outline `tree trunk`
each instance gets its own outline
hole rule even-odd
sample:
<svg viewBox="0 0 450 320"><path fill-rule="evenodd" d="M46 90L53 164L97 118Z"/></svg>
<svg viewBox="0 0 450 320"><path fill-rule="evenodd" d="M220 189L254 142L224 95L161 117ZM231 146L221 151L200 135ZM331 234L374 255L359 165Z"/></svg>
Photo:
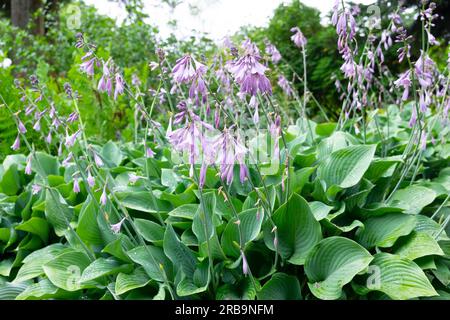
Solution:
<svg viewBox="0 0 450 320"><path fill-rule="evenodd" d="M11 20L13 25L22 29L27 29L29 23L32 18L34 13L41 9L43 4L41 0L11 0ZM34 17L34 21L33 28L31 31L35 34L42 35L45 33L44 24L44 17L42 13Z"/></svg>

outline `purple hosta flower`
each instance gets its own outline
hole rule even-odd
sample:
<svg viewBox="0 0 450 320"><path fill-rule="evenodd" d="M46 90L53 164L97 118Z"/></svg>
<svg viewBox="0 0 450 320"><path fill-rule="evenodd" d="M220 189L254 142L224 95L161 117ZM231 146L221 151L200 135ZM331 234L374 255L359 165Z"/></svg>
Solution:
<svg viewBox="0 0 450 320"><path fill-rule="evenodd" d="M80 66L80 70L90 76L93 76L94 74L94 69L96 58L95 60L95 57L81 63Z"/></svg>
<svg viewBox="0 0 450 320"><path fill-rule="evenodd" d="M32 158L31 153L27 158L27 160L25 170L25 174L30 175L32 174Z"/></svg>
<svg viewBox="0 0 450 320"><path fill-rule="evenodd" d="M32 187L32 194L34 195L40 192L42 188L42 187L36 184L33 184Z"/></svg>
<svg viewBox="0 0 450 320"><path fill-rule="evenodd" d="M255 124L258 124L259 122L259 108L258 110L259 105L258 101L255 96L252 96L249 103L249 106L254 108L255 112L254 110L253 120Z"/></svg>
<svg viewBox="0 0 450 320"><path fill-rule="evenodd" d="M186 55L183 57L178 59L172 71L173 76L174 80L178 83L188 83L193 80L196 74L196 70L197 68L196 66L198 62L192 57L190 55Z"/></svg>
<svg viewBox="0 0 450 320"><path fill-rule="evenodd" d="M102 192L100 199L100 204L103 206L105 206L107 202L106 186L107 185L105 185Z"/></svg>
<svg viewBox="0 0 450 320"><path fill-rule="evenodd" d="M62 163L63 167L67 167L72 160L73 158L73 154L71 151L65 159L64 159Z"/></svg>
<svg viewBox="0 0 450 320"><path fill-rule="evenodd" d="M68 147L72 147L75 143L78 136L81 131L79 130L77 131L71 135L68 134L68 132L66 132L65 145Z"/></svg>
<svg viewBox="0 0 450 320"><path fill-rule="evenodd" d="M25 112L25 116L29 116L36 108L36 106L34 105L30 105L26 107Z"/></svg>
<svg viewBox="0 0 450 320"><path fill-rule="evenodd" d="M145 157L148 158L154 158L155 153L150 147L146 147L145 150Z"/></svg>
<svg viewBox="0 0 450 320"><path fill-rule="evenodd" d="M220 124L220 116L221 112L220 111L220 107L218 106L216 106L214 117L214 122L215 128L219 128Z"/></svg>
<svg viewBox="0 0 450 320"><path fill-rule="evenodd" d="M95 179L92 175L90 170L88 170L87 182L90 188L93 188L95 185Z"/></svg>
<svg viewBox="0 0 450 320"><path fill-rule="evenodd" d="M229 36L225 36L223 39L222 45L225 47L230 49L234 47L234 45L231 40Z"/></svg>
<svg viewBox="0 0 450 320"><path fill-rule="evenodd" d="M76 42L75 47L78 48L82 48L84 44L84 38L82 33L80 32L79 31L76 35Z"/></svg>
<svg viewBox="0 0 450 320"><path fill-rule="evenodd" d="M150 70L153 71L159 67L159 63L154 61L151 61L149 64Z"/></svg>
<svg viewBox="0 0 450 320"><path fill-rule="evenodd" d="M15 151L19 149L20 147L20 135L18 134L12 146L11 145L11 149Z"/></svg>
<svg viewBox="0 0 450 320"><path fill-rule="evenodd" d="M35 123L33 126L33 130L37 131L38 132L41 130L40 117Z"/></svg>
<svg viewBox="0 0 450 320"><path fill-rule="evenodd" d="M248 151L242 143L239 134L233 135L232 129L224 129L222 133L218 139L214 143L214 149L218 151L217 161L220 163L220 171L221 179L227 182L227 184L231 184L234 176L234 168L235 164L240 164L240 179L241 183L244 183L245 179L249 177L248 172L247 166L245 164L245 157Z"/></svg>
<svg viewBox="0 0 450 320"><path fill-rule="evenodd" d="M79 116L77 112L73 112L68 116L67 121L70 123L72 123L78 120L79 118Z"/></svg>
<svg viewBox="0 0 450 320"><path fill-rule="evenodd" d="M356 72L356 65L355 61L351 58L351 59L346 60L340 69L344 74L345 77L348 78L352 78L355 76Z"/></svg>
<svg viewBox="0 0 450 320"><path fill-rule="evenodd" d="M94 152L93 153L94 160L96 164L98 167L102 167L104 164L102 160L98 154Z"/></svg>
<svg viewBox="0 0 450 320"><path fill-rule="evenodd" d="M38 96L34 101L34 103L38 103L38 102L42 101L43 96L42 95L42 94Z"/></svg>
<svg viewBox="0 0 450 320"><path fill-rule="evenodd" d="M135 173L130 173L128 174L129 178L129 183L131 184L135 184L141 177L136 175Z"/></svg>
<svg viewBox="0 0 450 320"><path fill-rule="evenodd" d="M223 67L220 67L216 72L217 79L221 82L226 91L229 91L231 83L230 79L228 75Z"/></svg>
<svg viewBox="0 0 450 320"><path fill-rule="evenodd" d="M409 121L409 127L411 128L416 124L417 120L417 112L415 107L413 107L412 106L411 117Z"/></svg>
<svg viewBox="0 0 450 320"><path fill-rule="evenodd" d="M51 104L49 113L49 117L52 119L54 118L56 114L56 110L54 106L54 104Z"/></svg>
<svg viewBox="0 0 450 320"><path fill-rule="evenodd" d="M50 130L47 135L45 139L45 141L48 143L46 144L51 144L52 140L52 131Z"/></svg>
<svg viewBox="0 0 450 320"><path fill-rule="evenodd" d="M243 266L243 273L245 276L249 274L250 273L249 268L249 266L247 260L243 251L241 249L241 254Z"/></svg>
<svg viewBox="0 0 450 320"><path fill-rule="evenodd" d="M281 54L275 46L269 42L267 42L266 45L266 53L271 56L271 61L275 64L277 64L282 58Z"/></svg>
<svg viewBox="0 0 450 320"><path fill-rule="evenodd" d="M272 88L269 79L265 75L267 68L259 62L261 58L257 53L257 49L252 48L252 46L257 47L253 45L246 45L247 49L245 55L238 59L227 63L227 67L229 71L234 77L236 81L240 86L241 88L240 92L252 95L256 95L258 92L272 94Z"/></svg>
<svg viewBox="0 0 450 320"><path fill-rule="evenodd" d="M80 191L79 179L76 175L76 177L74 177L73 186L73 192L75 193L79 193Z"/></svg>
<svg viewBox="0 0 450 320"><path fill-rule="evenodd" d="M114 100L117 100L118 95L119 95L123 94L124 90L124 81L122 77L119 73L116 73L115 78L115 85L114 96Z"/></svg>
<svg viewBox="0 0 450 320"><path fill-rule="evenodd" d="M122 224L123 224L126 218L125 217L121 219L118 223L111 225L111 230L116 234L120 232Z"/></svg>
<svg viewBox="0 0 450 320"><path fill-rule="evenodd" d="M380 41L381 44L383 44L385 50L387 50L393 45L393 41L391 36L390 35L389 31L385 30L383 30Z"/></svg>
<svg viewBox="0 0 450 320"><path fill-rule="evenodd" d="M281 117L278 115L277 115L274 122L271 123L269 130L271 135L274 140L274 155L277 159L279 156L279 140L281 133Z"/></svg>
<svg viewBox="0 0 450 320"><path fill-rule="evenodd" d="M57 130L61 124L61 122L58 117L54 117L52 122L52 126L56 129L54 130Z"/></svg>
<svg viewBox="0 0 450 320"><path fill-rule="evenodd" d="M440 44L436 39L431 33L429 30L426 30L427 34L428 42L430 45L434 45L439 46Z"/></svg>
<svg viewBox="0 0 450 320"><path fill-rule="evenodd" d="M291 97L294 93L294 92L287 79L282 75L280 75L277 82L280 87L284 92L287 95L285 96Z"/></svg>
<svg viewBox="0 0 450 320"><path fill-rule="evenodd" d="M402 87L403 87L404 91L402 95L402 100L404 101L408 99L409 91L409 89L411 85L411 74L410 70L407 70L407 71L401 74L400 76L394 83L397 88Z"/></svg>
<svg viewBox="0 0 450 320"><path fill-rule="evenodd" d="M427 54L422 51L421 50L421 55L415 64L415 73L422 88L426 88L432 85L433 81L433 74L435 70L435 63Z"/></svg>
<svg viewBox="0 0 450 320"><path fill-rule="evenodd" d="M303 50L307 43L307 39L306 38L301 31L299 27L294 27L289 30L294 33L291 37L291 39L297 47L302 48L303 48Z"/></svg>
<svg viewBox="0 0 450 320"><path fill-rule="evenodd" d="M131 81L132 85L136 87L140 87L142 83L140 79L137 74L133 73L132 75L132 79Z"/></svg>
<svg viewBox="0 0 450 320"><path fill-rule="evenodd" d="M189 97L194 101L196 105L200 105L200 95L202 98L201 103L206 103L207 101L207 89L205 81L203 77L207 70L206 66L203 65L203 64L196 62L197 68L194 77L193 77L191 86L189 90Z"/></svg>
<svg viewBox="0 0 450 320"><path fill-rule="evenodd" d="M419 92L419 100L420 112L425 113L428 109L428 107L431 103L431 98L429 92L426 90Z"/></svg>
<svg viewBox="0 0 450 320"><path fill-rule="evenodd" d="M28 131L27 130L25 126L22 121L18 118L18 131L23 134L24 134Z"/></svg>
<svg viewBox="0 0 450 320"><path fill-rule="evenodd" d="M423 130L421 136L421 149L422 151L426 150L427 144L427 134L425 130Z"/></svg>
<svg viewBox="0 0 450 320"><path fill-rule="evenodd" d="M109 67L108 68L109 61L105 62L103 62L103 73L101 78L100 79L97 87L99 92L108 92L108 95L111 95L112 91L112 84L111 73Z"/></svg>

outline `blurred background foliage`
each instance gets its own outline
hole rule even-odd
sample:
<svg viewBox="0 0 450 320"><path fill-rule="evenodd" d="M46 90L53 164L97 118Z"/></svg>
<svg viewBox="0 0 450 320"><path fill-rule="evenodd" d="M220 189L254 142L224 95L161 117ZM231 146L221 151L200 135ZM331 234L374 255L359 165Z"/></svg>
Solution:
<svg viewBox="0 0 450 320"><path fill-rule="evenodd" d="M0 68L0 92L8 103L16 110L23 108L14 85L14 79L26 79L33 74L37 74L41 82L46 84L47 92L60 108L64 108L64 83L69 81L80 96L80 108L87 127L88 134L101 142L111 139L127 140L132 136L133 102L124 97L114 103L98 92L94 83L79 72L78 67L81 55L74 46L76 33L81 30L89 41L96 44L98 54L104 58L112 57L123 70L126 77L129 81L134 73L142 81L142 90L155 89L158 81L148 67L149 61L156 61L155 50L157 46L163 46L172 62L183 53L190 52L197 56L212 58L217 48L215 43L206 37L193 37L180 41L173 35L166 39L161 39L158 34L158 28L146 22L148 15L143 12L143 2L139 0L110 0L122 2L128 14L127 19L120 24L108 17L99 14L94 7L87 6L81 1L59 0L16 0L15 4L28 5L28 16L19 18L26 19L26 25L20 25L9 0L0 0L0 61L7 56L14 63L9 67ZM332 118L337 116L340 110L340 100L334 84L333 76L339 78L342 61L336 47L336 33L334 27L322 23L319 10L303 5L299 0L294 0L290 3L279 5L266 27L243 27L232 39L239 41L247 37L255 41L263 52L267 39L277 47L283 57L283 62L276 67L291 80L293 73L303 74L303 64L300 52L290 40L292 27L298 26L308 39L307 50L308 87ZM437 13L444 17L436 23L433 32L440 42L440 46L433 49L433 58L442 68L446 63L450 33L450 1L437 0ZM16 128L5 111L0 109L0 160L10 152L10 146L16 135ZM410 33L414 36L412 54L418 57L421 44L417 17L413 14L419 2L407 0L403 4L410 9L405 17ZM385 28L389 23L388 12L398 5L398 0L384 1L378 0L376 4L380 7L381 24ZM395 73L406 67L397 63L396 45L385 56L387 64ZM81 10L81 27L78 31L68 27L73 14L73 3ZM160 0L175 8L181 0ZM302 95L302 84L294 80L297 92ZM313 116L318 113L314 105L310 103L310 111ZM156 115L163 119L168 117L167 113L160 112ZM367 34L361 33L359 43L363 43ZM368 12L368 6L360 5L361 12ZM37 136L34 140L38 145L41 137ZM271 83L276 84L275 71ZM145 99L151 99L151 95L147 94Z"/></svg>

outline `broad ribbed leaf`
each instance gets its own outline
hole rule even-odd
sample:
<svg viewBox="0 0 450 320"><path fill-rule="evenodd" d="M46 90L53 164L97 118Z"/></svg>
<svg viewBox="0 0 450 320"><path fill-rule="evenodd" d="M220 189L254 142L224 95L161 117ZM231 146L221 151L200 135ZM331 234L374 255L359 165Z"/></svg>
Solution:
<svg viewBox="0 0 450 320"><path fill-rule="evenodd" d="M128 264L123 264L118 260L112 257L108 258L99 258L86 267L83 272L81 276L80 282L83 283L94 280L109 275L116 274L122 272L130 272L132 269L132 265Z"/></svg>
<svg viewBox="0 0 450 320"><path fill-rule="evenodd" d="M341 237L331 237L323 240L317 244L308 256L305 262L305 272L309 280L308 285L312 293L318 298L326 300L338 299L342 293L342 287L351 281L355 275L361 272L367 268L373 258L370 253L357 243L349 239Z"/></svg>
<svg viewBox="0 0 450 320"><path fill-rule="evenodd" d="M115 294L119 295L123 294L131 290L143 287L150 283L151 280L145 271L142 267L137 267L133 272L129 274L123 273L119 273L116 279L115 286Z"/></svg>
<svg viewBox="0 0 450 320"><path fill-rule="evenodd" d="M193 252L188 248L181 242L173 229L171 225L168 225L165 232L163 245L165 253L177 268L181 269L187 277L193 277L196 267L196 258Z"/></svg>
<svg viewBox="0 0 450 320"><path fill-rule="evenodd" d="M43 177L46 177L50 175L55 175L55 176L59 175L59 163L57 158L42 152L37 152L36 151L35 156L32 157L31 166L32 164L32 170L36 172Z"/></svg>
<svg viewBox="0 0 450 320"><path fill-rule="evenodd" d="M413 260L426 256L433 255L444 255L444 253L437 242L433 237L428 234L421 232L413 232L405 239L401 239L403 240L395 250L395 254L408 259Z"/></svg>
<svg viewBox="0 0 450 320"><path fill-rule="evenodd" d="M126 193L120 194L120 202L127 208L144 212L153 213L167 212L170 211L170 205L167 203L156 198L152 193L148 192L140 191L141 192Z"/></svg>
<svg viewBox="0 0 450 320"><path fill-rule="evenodd" d="M16 297L16 300L35 300L40 299L38 300L53 299L69 299L75 297L73 293L69 292L57 287L51 282L47 279L42 279L42 280L29 286Z"/></svg>
<svg viewBox="0 0 450 320"><path fill-rule="evenodd" d="M69 206L60 194L56 189L49 188L46 192L45 210L45 214L47 219L54 228L55 232L58 236L63 236L66 231L69 227L73 214L73 210Z"/></svg>
<svg viewBox="0 0 450 320"><path fill-rule="evenodd" d="M90 259L85 253L78 251L69 251L58 256L43 266L43 270L48 278L54 285L67 291L76 291L82 289L80 281L83 270L90 264Z"/></svg>
<svg viewBox="0 0 450 320"><path fill-rule="evenodd" d="M136 263L142 266L150 278L161 282L172 278L172 264L166 256L161 248L156 247L152 246L139 246L127 252L128 256Z"/></svg>
<svg viewBox="0 0 450 320"><path fill-rule="evenodd" d="M204 201L200 205L194 217L192 227L192 231L195 234L200 244L212 238L215 232L215 227L213 221L213 216L216 211L216 198L214 192L209 192L211 193L203 194L200 201Z"/></svg>
<svg viewBox="0 0 450 320"><path fill-rule="evenodd" d="M242 245L245 246L248 242L252 241L257 237L260 232L263 219L261 212L258 215L258 209L250 209L239 213L238 218L233 218L229 221L223 233L221 241L222 247L224 252L228 255L233 257L237 257L240 255L239 248L241 238L242 235ZM239 232L239 228L241 232L241 237L239 233ZM239 218L239 222L237 222Z"/></svg>
<svg viewBox="0 0 450 320"><path fill-rule="evenodd" d="M329 206L319 201L314 201L309 203L310 208L313 214L317 221L319 221L325 218L333 208L332 206Z"/></svg>
<svg viewBox="0 0 450 320"><path fill-rule="evenodd" d="M14 282L19 283L36 277L44 274L43 265L55 258L58 255L65 249L68 248L60 244L53 244L41 249L35 251L26 257L23 261L23 266L19 270Z"/></svg>
<svg viewBox="0 0 450 320"><path fill-rule="evenodd" d="M321 228L320 224L315 218L307 202L302 197L297 194L293 194L286 203L279 207L275 212L272 217L274 223L277 228L278 236L278 251L281 256L293 264L300 265L304 264L307 255L312 249L322 238ZM265 238L266 244L270 249L275 250L273 243L274 239L274 233L270 224L266 222L265 231Z"/></svg>
<svg viewBox="0 0 450 320"><path fill-rule="evenodd" d="M76 231L79 236L85 243L95 245L100 245L104 244L104 242L100 228L97 221L98 209L96 205L91 196L88 196L81 209L78 219L78 225Z"/></svg>
<svg viewBox="0 0 450 320"><path fill-rule="evenodd" d="M365 221L364 228L359 229L356 235L356 240L365 247L369 249L375 247L375 246L384 248L391 247L399 237L407 235L413 231L416 224L416 220L414 216L398 213L394 213L372 218Z"/></svg>
<svg viewBox="0 0 450 320"><path fill-rule="evenodd" d="M264 285L258 293L258 299L263 300L299 300L302 298L301 294L300 285L297 277L285 274L286 273L275 273L269 281L264 284Z"/></svg>
<svg viewBox="0 0 450 320"><path fill-rule="evenodd" d="M103 147L101 151L101 154L102 158L107 165L111 168L119 166L122 161L123 157L121 152L117 144L111 141L108 141Z"/></svg>
<svg viewBox="0 0 450 320"><path fill-rule="evenodd" d="M379 253L374 256L374 259L371 264L371 270L373 270L367 279L366 284L366 290L374 290L383 292L391 298L395 300L402 300L411 299L419 297L426 297L438 295L437 293L422 270L417 264L410 260L399 256L386 253Z"/></svg>
<svg viewBox="0 0 450 320"><path fill-rule="evenodd" d="M26 221L15 227L16 230L19 230L31 233L39 236L44 242L45 243L47 243L49 234L49 227L47 222L45 219L37 217L31 217L30 219Z"/></svg>
<svg viewBox="0 0 450 320"><path fill-rule="evenodd" d="M134 221L135 227L136 225L137 230L140 234L146 241L162 243L162 241L164 237L164 228L159 224L155 223L155 222L143 219L135 219Z"/></svg>
<svg viewBox="0 0 450 320"><path fill-rule="evenodd" d="M0 284L0 300L13 300L22 292L28 287L28 285L24 283L4 283Z"/></svg>
<svg viewBox="0 0 450 320"><path fill-rule="evenodd" d="M375 145L358 145L356 146L352 146L341 149L334 152L319 165L317 172L318 178L325 183L327 191L334 186L341 188L348 188L354 186L359 182L370 165L376 149Z"/></svg>
<svg viewBox="0 0 450 320"><path fill-rule="evenodd" d="M419 214L424 207L432 203L436 197L436 193L431 189L421 186L412 185L404 189L398 190L394 193L390 200L389 199L388 205L404 209L404 212L410 214Z"/></svg>
<svg viewBox="0 0 450 320"><path fill-rule="evenodd" d="M193 220L196 213L200 205L198 204L186 204L176 208L168 213L169 215L170 216L188 219Z"/></svg>

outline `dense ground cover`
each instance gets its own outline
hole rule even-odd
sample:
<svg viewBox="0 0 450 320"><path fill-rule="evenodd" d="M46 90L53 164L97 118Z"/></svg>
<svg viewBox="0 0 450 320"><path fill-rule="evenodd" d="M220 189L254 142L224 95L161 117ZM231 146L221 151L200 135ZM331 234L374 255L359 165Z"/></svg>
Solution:
<svg viewBox="0 0 450 320"><path fill-rule="evenodd" d="M43 72L15 82L10 91L17 96L12 104L1 96L1 106L17 129L15 140L0 169L0 299L385 299L450 299L450 209L448 205L450 185L448 126L450 58L441 69L428 55L437 40L432 36L433 4L424 4L419 15L423 20L422 52L414 61L408 52L412 41L403 27L401 11L393 11L388 29L381 31L369 25L367 41L360 45L356 40L358 10L337 2L332 19L338 36L338 49L343 61L343 80L337 82L342 106L338 120L334 122L308 89L306 62L302 74L293 73L303 89L300 94L277 66L282 62L277 48L267 41L264 51L248 39L238 44L228 39L211 60L192 51L175 59L158 45L149 72L157 83L149 92L145 82L99 49L86 33L76 35L76 65L70 70L78 81L67 81L59 91ZM127 138L100 144L86 129L86 120L95 118L98 100L78 94L91 86L104 104L127 100L126 112L133 114ZM401 45L397 53L406 68L397 76L384 65L384 55L395 41ZM291 39L298 50L298 59L307 60L307 40L300 29L293 27ZM311 120L307 105L319 110L321 122ZM87 101L93 102L91 112L80 112L79 106ZM22 146L27 153L15 153Z"/></svg>

